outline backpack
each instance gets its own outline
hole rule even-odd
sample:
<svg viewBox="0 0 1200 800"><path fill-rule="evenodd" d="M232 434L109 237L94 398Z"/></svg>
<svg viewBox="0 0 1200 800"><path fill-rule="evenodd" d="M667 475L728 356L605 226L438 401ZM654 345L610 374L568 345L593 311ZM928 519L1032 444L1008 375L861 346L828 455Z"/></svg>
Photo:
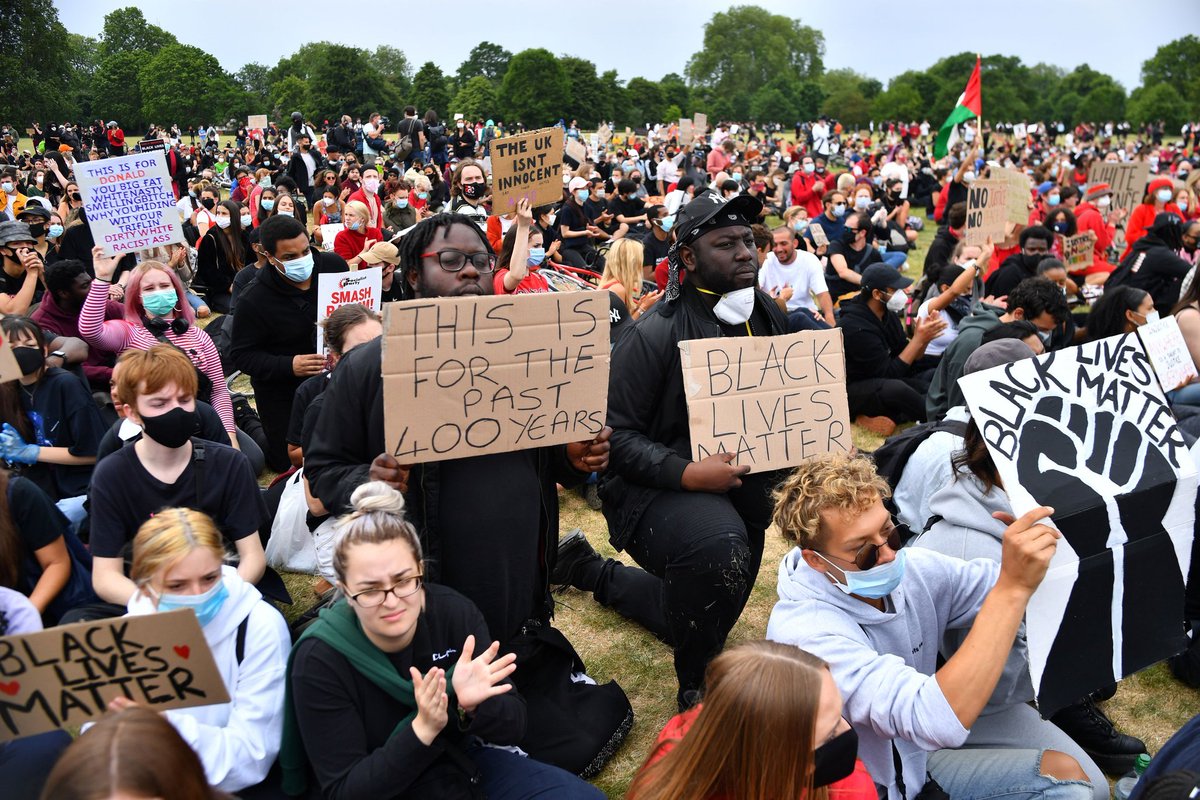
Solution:
<svg viewBox="0 0 1200 800"><path fill-rule="evenodd" d="M410 119L406 118L401 124L408 123L407 132L403 132L393 151L394 156L398 161L407 158L414 148L414 142L412 134L414 119Z"/></svg>
<svg viewBox="0 0 1200 800"><path fill-rule="evenodd" d="M884 444L870 454L879 475L885 479L894 492L899 483L906 465L919 446L934 433L942 431L949 432L961 437L966 435L967 423L953 420L942 420L937 422L921 423L905 430L887 439ZM890 499L887 504L892 512L896 511L894 500Z"/></svg>

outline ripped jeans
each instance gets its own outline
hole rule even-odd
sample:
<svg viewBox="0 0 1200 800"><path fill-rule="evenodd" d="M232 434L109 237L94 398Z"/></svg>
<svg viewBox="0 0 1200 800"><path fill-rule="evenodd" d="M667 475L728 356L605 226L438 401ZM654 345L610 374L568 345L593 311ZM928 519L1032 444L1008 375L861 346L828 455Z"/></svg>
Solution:
<svg viewBox="0 0 1200 800"><path fill-rule="evenodd" d="M745 519L737 507L740 498L733 493L723 495L701 492L665 491L650 503L625 549L643 569L632 568L610 559L602 571L594 595L598 602L637 622L673 648L680 694L702 688L706 664L722 650L729 632L741 614L757 576L763 553L765 522Z"/></svg>

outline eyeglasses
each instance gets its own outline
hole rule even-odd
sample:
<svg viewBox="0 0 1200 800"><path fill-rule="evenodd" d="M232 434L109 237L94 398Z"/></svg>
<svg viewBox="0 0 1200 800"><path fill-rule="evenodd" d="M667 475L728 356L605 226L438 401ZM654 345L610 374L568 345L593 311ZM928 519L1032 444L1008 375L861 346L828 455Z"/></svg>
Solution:
<svg viewBox="0 0 1200 800"><path fill-rule="evenodd" d="M363 608L372 608L380 606L385 602L388 595L393 595L398 599L403 599L416 593L421 587L423 583L423 575L418 575L402 579L392 586L385 589L370 589L349 596L357 605Z"/></svg>
<svg viewBox="0 0 1200 800"><path fill-rule="evenodd" d="M856 567L861 570L868 570L877 565L879 558L878 553L883 545L867 543L857 551L853 561ZM881 531L885 536L884 544L894 551L900 550L903 545L902 532L908 530L907 525L897 524L893 520L888 528ZM848 560L835 556L829 556L842 561Z"/></svg>
<svg viewBox="0 0 1200 800"><path fill-rule="evenodd" d="M468 260L479 273L489 273L493 271L497 262L497 256L487 253L467 253L457 250L447 249L442 251L421 253L421 258L436 256L440 267L444 270L450 272L458 272L465 266Z"/></svg>

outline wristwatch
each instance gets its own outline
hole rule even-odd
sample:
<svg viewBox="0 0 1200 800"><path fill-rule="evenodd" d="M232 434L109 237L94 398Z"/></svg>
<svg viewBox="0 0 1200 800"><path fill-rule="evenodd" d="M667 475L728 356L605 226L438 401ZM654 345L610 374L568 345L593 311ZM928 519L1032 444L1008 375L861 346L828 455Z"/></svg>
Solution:
<svg viewBox="0 0 1200 800"><path fill-rule="evenodd" d="M50 353L48 357L55 357L59 358L62 363L65 364L67 363L67 356L65 350L59 349Z"/></svg>

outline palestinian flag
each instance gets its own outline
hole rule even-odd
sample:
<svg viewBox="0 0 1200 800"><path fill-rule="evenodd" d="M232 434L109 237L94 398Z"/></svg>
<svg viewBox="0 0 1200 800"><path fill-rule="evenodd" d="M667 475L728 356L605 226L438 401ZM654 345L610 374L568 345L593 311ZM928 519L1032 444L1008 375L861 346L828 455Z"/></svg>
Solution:
<svg viewBox="0 0 1200 800"><path fill-rule="evenodd" d="M940 129L935 141L934 150L934 159L940 159L946 156L949 150L960 138L959 127L968 120L974 118L981 118L981 83L980 68L981 60L978 55L976 65L964 91L960 96L956 106Z"/></svg>

